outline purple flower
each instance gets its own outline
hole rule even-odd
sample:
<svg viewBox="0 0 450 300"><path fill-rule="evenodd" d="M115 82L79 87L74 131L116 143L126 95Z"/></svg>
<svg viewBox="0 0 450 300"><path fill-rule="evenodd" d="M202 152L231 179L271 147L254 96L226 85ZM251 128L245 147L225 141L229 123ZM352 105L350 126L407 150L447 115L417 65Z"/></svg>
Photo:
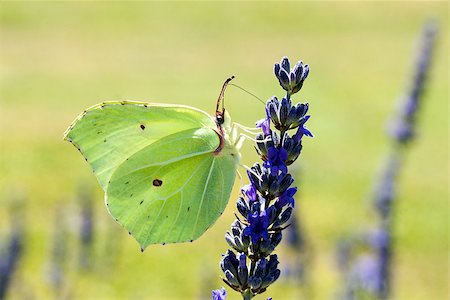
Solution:
<svg viewBox="0 0 450 300"><path fill-rule="evenodd" d="M287 167L285 162L288 158L288 154L285 148L278 149L274 147L270 147L268 150L268 160L264 162L264 167L271 170L270 171L271 175L278 175L279 171L281 171L281 173L286 174L287 172Z"/></svg>
<svg viewBox="0 0 450 300"><path fill-rule="evenodd" d="M285 192L280 195L275 205L277 209L280 209L286 205L289 204L293 207L294 207L294 199L293 197L297 191L297 187L291 187L293 188L288 188Z"/></svg>
<svg viewBox="0 0 450 300"><path fill-rule="evenodd" d="M253 214L249 214L248 217L249 226L247 226L244 230L244 235L249 236L251 237L253 245L254 244L256 244L261 238L265 240L269 238L268 234L269 218L266 213L266 211L262 211L261 213L255 212Z"/></svg>
<svg viewBox="0 0 450 300"><path fill-rule="evenodd" d="M414 117L416 111L418 107L417 98L412 95L409 96L404 98L407 98L403 100L404 102L403 106L404 105L402 114L406 117L408 118L410 117Z"/></svg>
<svg viewBox="0 0 450 300"><path fill-rule="evenodd" d="M250 201L256 201L258 200L257 191L256 193L256 188L251 184L247 185L246 185L241 189L243 194L245 194Z"/></svg>
<svg viewBox="0 0 450 300"><path fill-rule="evenodd" d="M299 141L302 139L303 135L310 136L308 137L313 137L313 135L304 125L310 117L309 115L307 116L305 116L300 123L296 133L293 137L294 140Z"/></svg>
<svg viewBox="0 0 450 300"><path fill-rule="evenodd" d="M390 237L389 232L388 232L380 227L379 229L375 230L369 234L368 239L371 246L376 249L381 249L385 248L389 245Z"/></svg>
<svg viewBox="0 0 450 300"><path fill-rule="evenodd" d="M355 264L352 271L354 278L359 285L364 289L368 291L373 293L379 290L383 283L383 282L379 275L381 270L379 270L380 266L376 258L372 256L364 255L366 256L359 257Z"/></svg>
<svg viewBox="0 0 450 300"><path fill-rule="evenodd" d="M414 136L414 129L412 125L411 121L404 118L399 118L390 124L389 125L389 134L400 142L406 142L413 138Z"/></svg>
<svg viewBox="0 0 450 300"><path fill-rule="evenodd" d="M225 288L222 287L220 290L213 290L212 293L212 300L222 300L226 299L227 294Z"/></svg>
<svg viewBox="0 0 450 300"><path fill-rule="evenodd" d="M260 120L256 122L256 126L257 128L261 128L264 134L264 136L271 135L270 122L269 112L268 111L266 106L266 118Z"/></svg>

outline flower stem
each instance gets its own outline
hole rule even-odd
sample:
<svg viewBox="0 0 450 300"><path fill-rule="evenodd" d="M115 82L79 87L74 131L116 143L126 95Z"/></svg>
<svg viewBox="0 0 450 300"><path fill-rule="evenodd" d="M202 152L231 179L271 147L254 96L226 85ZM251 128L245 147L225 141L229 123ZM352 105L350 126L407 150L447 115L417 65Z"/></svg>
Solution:
<svg viewBox="0 0 450 300"><path fill-rule="evenodd" d="M252 293L250 288L246 290L242 293L243 300L249 300L253 298L254 297L253 293Z"/></svg>

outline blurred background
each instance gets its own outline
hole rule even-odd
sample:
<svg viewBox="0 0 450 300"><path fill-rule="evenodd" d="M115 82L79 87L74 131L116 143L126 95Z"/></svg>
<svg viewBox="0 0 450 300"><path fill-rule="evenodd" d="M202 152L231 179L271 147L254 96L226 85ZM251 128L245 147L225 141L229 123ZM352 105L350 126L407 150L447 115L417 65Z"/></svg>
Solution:
<svg viewBox="0 0 450 300"><path fill-rule="evenodd" d="M107 214L101 190L84 159L73 146L62 140L64 130L85 108L105 100L140 100L191 105L212 113L224 78L236 75L235 83L264 99L285 95L273 74L273 64L287 55L293 63L301 59L312 68L302 90L293 100L311 103L308 127L316 136L312 139L304 139L303 151L296 168L300 191L297 195L296 219L307 244L306 283L282 272L281 278L257 299L331 299L343 288L343 277L335 260L336 246L342 237L367 227L375 220L369 198L391 144L385 127L398 108L398 99L408 87L414 68L414 57L423 25L430 17L437 21L439 28L432 64L418 118L417 136L408 149L396 186L393 227L392 299L446 299L448 295L448 115L448 2L361 3L229 2L133 2L0 2L0 220L1 294L10 299L209 299L212 290L223 286L219 261L228 247L223 235L233 221L239 185L237 181L227 209L218 222L194 243L150 247L141 254L138 244ZM249 126L264 116L264 107L256 99L231 86L226 92L226 105L234 121ZM285 244L277 249L282 269L301 252ZM252 165L258 158L251 144L244 145L242 164ZM228 289L229 299L240 299L239 295Z"/></svg>

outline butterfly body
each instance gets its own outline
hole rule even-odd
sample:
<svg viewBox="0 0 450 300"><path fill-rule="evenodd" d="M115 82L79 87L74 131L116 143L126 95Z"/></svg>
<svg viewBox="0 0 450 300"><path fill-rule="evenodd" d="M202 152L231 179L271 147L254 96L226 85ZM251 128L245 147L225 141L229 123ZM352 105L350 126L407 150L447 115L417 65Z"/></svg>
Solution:
<svg viewBox="0 0 450 300"><path fill-rule="evenodd" d="M220 121L200 110L187 106L125 101L103 103L90 108L81 114L66 131L65 139L71 142L82 154L90 165L100 185L105 193L105 201L110 213L139 243L142 249L151 244L182 242L195 240L209 228L223 212L230 196L240 155L236 145L236 134L231 125L230 117L223 109Z"/></svg>

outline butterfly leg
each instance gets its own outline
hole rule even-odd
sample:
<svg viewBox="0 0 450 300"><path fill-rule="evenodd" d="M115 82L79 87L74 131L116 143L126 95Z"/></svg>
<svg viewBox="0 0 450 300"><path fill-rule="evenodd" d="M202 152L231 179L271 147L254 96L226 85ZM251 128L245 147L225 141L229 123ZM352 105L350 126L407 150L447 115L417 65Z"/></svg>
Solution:
<svg viewBox="0 0 450 300"><path fill-rule="evenodd" d="M240 180L240 187L244 186L243 185L243 179L241 174L238 169L236 169L236 173Z"/></svg>
<svg viewBox="0 0 450 300"><path fill-rule="evenodd" d="M258 128L254 128L245 126L241 124L237 123L234 122L232 126L234 128L238 128L245 132L250 134L255 135L259 134L262 131Z"/></svg>
<svg viewBox="0 0 450 300"><path fill-rule="evenodd" d="M244 140L247 139L253 142L253 143L257 143L256 142L255 138L254 138L242 133L240 133L238 138L235 141L234 146L238 149L240 150L242 147Z"/></svg>

